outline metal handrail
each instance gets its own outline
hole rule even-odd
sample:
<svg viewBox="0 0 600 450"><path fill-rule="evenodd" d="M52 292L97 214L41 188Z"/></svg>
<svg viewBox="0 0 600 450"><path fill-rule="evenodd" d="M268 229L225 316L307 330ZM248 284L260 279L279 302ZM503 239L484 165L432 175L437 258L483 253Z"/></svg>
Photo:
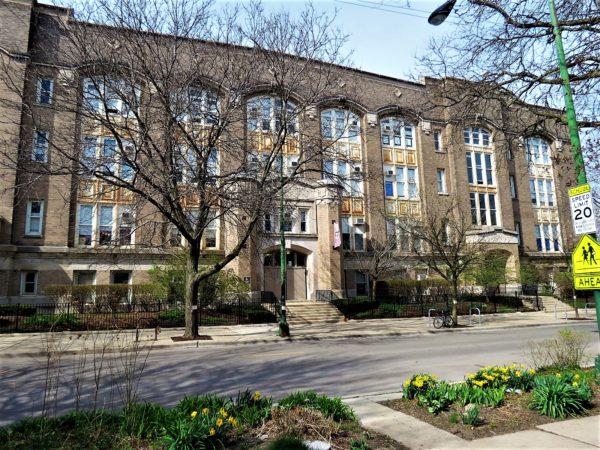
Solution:
<svg viewBox="0 0 600 450"><path fill-rule="evenodd" d="M431 316L431 312L436 310L435 308L431 308L429 309L428 310L428 320L429 326L432 326L433 324L433 318Z"/></svg>

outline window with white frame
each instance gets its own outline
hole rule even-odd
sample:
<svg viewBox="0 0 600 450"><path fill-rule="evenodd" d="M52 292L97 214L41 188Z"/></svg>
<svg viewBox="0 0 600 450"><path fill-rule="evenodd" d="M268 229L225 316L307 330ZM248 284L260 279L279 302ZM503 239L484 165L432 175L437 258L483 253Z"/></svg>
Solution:
<svg viewBox="0 0 600 450"><path fill-rule="evenodd" d="M200 155L197 154L196 150L184 145L176 145L173 150L172 154L173 162L173 173L177 183L191 183L197 181L199 177L206 176L209 181L219 175L219 152L215 147L210 150L204 149L199 150ZM198 155L203 162L201 163L198 162Z"/></svg>
<svg viewBox="0 0 600 450"><path fill-rule="evenodd" d="M365 233L364 218L345 216L341 217L342 250L355 251L365 251Z"/></svg>
<svg viewBox="0 0 600 450"><path fill-rule="evenodd" d="M474 185L491 186L495 186L494 177L494 159L492 153L486 152L469 151L466 153L467 175L469 184Z"/></svg>
<svg viewBox="0 0 600 450"><path fill-rule="evenodd" d="M53 98L53 91L54 83L52 78L41 78L37 80L36 93L36 103L42 105L48 105L52 104Z"/></svg>
<svg viewBox="0 0 600 450"><path fill-rule="evenodd" d="M132 116L139 106L140 98L140 89L138 85L133 85L125 80L102 77L96 78L88 78L84 80L83 87L84 107L87 112L93 114L118 114L125 117Z"/></svg>
<svg viewBox="0 0 600 450"><path fill-rule="evenodd" d="M487 129L478 127L464 127L464 142L466 145L484 147L491 147L492 142L490 133Z"/></svg>
<svg viewBox="0 0 600 450"><path fill-rule="evenodd" d="M295 134L297 130L297 118L296 105L289 100L284 102L281 98L268 96L260 96L249 99L247 103L247 127L248 131L255 131L277 133L284 128L288 134Z"/></svg>
<svg viewBox="0 0 600 450"><path fill-rule="evenodd" d="M171 101L171 108L172 114L178 121L198 123L204 125L212 125L218 123L219 119L219 102L218 97L215 93L208 90L195 87L190 87L185 89L178 95L173 95Z"/></svg>
<svg viewBox="0 0 600 450"><path fill-rule="evenodd" d="M550 147L547 141L539 137L530 137L526 139L526 160L532 164L541 165L551 165Z"/></svg>
<svg viewBox="0 0 600 450"><path fill-rule="evenodd" d="M27 203L26 216L25 231L25 235L30 236L39 236L42 234L43 224L44 200L29 200Z"/></svg>
<svg viewBox="0 0 600 450"><path fill-rule="evenodd" d="M33 134L32 160L36 162L48 162L49 140L49 132L47 131L36 130Z"/></svg>
<svg viewBox="0 0 600 450"><path fill-rule="evenodd" d="M115 137L99 136L85 136L82 140L82 150L80 160L84 176L92 176L95 172L99 172L105 176L110 176L124 180L129 180L133 179L135 172L134 164L135 160L135 148L130 142L124 141L118 141Z"/></svg>
<svg viewBox="0 0 600 450"><path fill-rule="evenodd" d="M509 175L509 186L512 200L513 199L517 199L518 197L517 193L515 177L513 175Z"/></svg>
<svg viewBox="0 0 600 450"><path fill-rule="evenodd" d="M470 204L472 224L486 226L495 226L499 225L498 220L498 214L496 202L496 194L492 193L476 192L470 192Z"/></svg>
<svg viewBox="0 0 600 450"><path fill-rule="evenodd" d="M357 143L361 143L361 135L360 120L358 116L349 110L341 109L328 109L321 112L321 128L323 138L344 142Z"/></svg>
<svg viewBox="0 0 600 450"><path fill-rule="evenodd" d="M417 167L414 167L384 165L384 187L386 198L418 199L419 198Z"/></svg>
<svg viewBox="0 0 600 450"><path fill-rule="evenodd" d="M447 193L446 186L446 178L445 169L441 168L438 168L436 172L437 190L438 194L443 194Z"/></svg>
<svg viewBox="0 0 600 450"><path fill-rule="evenodd" d="M20 296L32 295L36 295L38 288L38 271L20 271Z"/></svg>
<svg viewBox="0 0 600 450"><path fill-rule="evenodd" d="M393 247L402 252L420 252L422 247L422 242L419 236L420 223L416 222L411 224L403 224L400 222L404 219L387 217L386 220L386 230L388 241L395 245Z"/></svg>
<svg viewBox="0 0 600 450"><path fill-rule="evenodd" d="M538 223L534 225L535 231L537 250L540 252L559 252L561 248L560 235L560 228L558 223L546 223L540 224Z"/></svg>
<svg viewBox="0 0 600 450"><path fill-rule="evenodd" d="M532 178L530 180L530 189L532 206L537 207L555 207L555 193L554 182L552 179Z"/></svg>
<svg viewBox="0 0 600 450"><path fill-rule="evenodd" d="M299 212L299 229L300 233L307 233L309 230L309 226L308 217L309 211L306 209L300 209Z"/></svg>
<svg viewBox="0 0 600 450"><path fill-rule="evenodd" d="M115 245L126 246L134 244L134 216L132 208L127 205L95 204L79 204L77 212L77 244L80 246L93 246L97 245L102 246Z"/></svg>
<svg viewBox="0 0 600 450"><path fill-rule="evenodd" d="M442 140L442 132L438 130L435 130L434 132L433 130L434 150L437 152L441 152L443 151Z"/></svg>
<svg viewBox="0 0 600 450"><path fill-rule="evenodd" d="M415 134L415 129L414 125L399 118L387 118L382 120L380 124L382 146L387 147L410 148L410 149L415 148L415 142L414 138Z"/></svg>
<svg viewBox="0 0 600 450"><path fill-rule="evenodd" d="M325 179L336 180L340 182L342 186L344 195L357 197L363 195L363 185L362 168L361 164L342 160L324 160L323 165L323 174Z"/></svg>
<svg viewBox="0 0 600 450"><path fill-rule="evenodd" d="M207 226L204 231L203 239L205 248L217 248L218 243L219 220L216 216L218 211L214 210L209 211Z"/></svg>

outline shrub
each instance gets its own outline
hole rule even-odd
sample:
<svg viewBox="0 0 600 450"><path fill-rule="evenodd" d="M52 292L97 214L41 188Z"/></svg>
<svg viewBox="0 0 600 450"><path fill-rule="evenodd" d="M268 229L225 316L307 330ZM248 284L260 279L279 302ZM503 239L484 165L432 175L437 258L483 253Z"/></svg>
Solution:
<svg viewBox="0 0 600 450"><path fill-rule="evenodd" d="M339 397L330 398L324 395L319 395L313 391L301 391L290 394L279 402L278 406L284 409L291 409L295 407L301 407L313 409L320 411L323 415L337 422L348 420L356 421L356 417L353 411L349 406L345 405Z"/></svg>
<svg viewBox="0 0 600 450"><path fill-rule="evenodd" d="M25 319L22 323L23 328L33 328L48 329L52 328L57 329L72 329L81 327L81 323L77 317L71 314L63 314L55 315L52 314L48 315L35 315Z"/></svg>
<svg viewBox="0 0 600 450"><path fill-rule="evenodd" d="M428 390L434 388L437 384L436 377L426 374L416 374L407 379L403 384L403 396L408 399L413 399L419 394L424 394Z"/></svg>
<svg viewBox="0 0 600 450"><path fill-rule="evenodd" d="M421 406L427 406L429 413L436 415L447 409L450 404L456 399L453 389L447 389L447 383L442 383L428 390L424 393L419 393L417 396L418 404Z"/></svg>
<svg viewBox="0 0 600 450"><path fill-rule="evenodd" d="M551 368L557 370L563 370L567 368L575 369L584 364L587 357L587 350L590 343L589 334L582 332L578 332L568 329L564 329L559 331L556 337L529 344L530 355L533 363L536 369Z"/></svg>
<svg viewBox="0 0 600 450"><path fill-rule="evenodd" d="M158 317L159 321L164 322L171 322L175 324L184 324L185 320L185 314L184 310L180 309L169 309L171 310L162 311Z"/></svg>
<svg viewBox="0 0 600 450"><path fill-rule="evenodd" d="M272 401L270 398L261 396L259 391L252 393L248 390L238 393L237 397L232 402L232 414L234 414L244 426L253 427L261 423L270 417L272 408Z"/></svg>
<svg viewBox="0 0 600 450"><path fill-rule="evenodd" d="M0 305L0 316L12 316L16 315L23 316L31 316L37 313L37 309L35 306L23 305Z"/></svg>
<svg viewBox="0 0 600 450"><path fill-rule="evenodd" d="M268 445L267 450L304 450L309 449L300 438L293 436L280 436L273 441Z"/></svg>
<svg viewBox="0 0 600 450"><path fill-rule="evenodd" d="M505 386L501 386L497 388L482 388L477 386L473 386L467 383L462 383L456 386L457 392L457 398L460 405L464 406L468 404L476 404L497 407L504 401L505 395Z"/></svg>
<svg viewBox="0 0 600 450"><path fill-rule="evenodd" d="M536 410L541 414L555 418L559 418L563 419L568 415L574 416L581 415L586 413L586 407L592 395L591 388L584 382L579 383L575 382L568 382L563 376L538 376L536 379L536 385L532 394L532 400L530 404L530 408Z"/></svg>

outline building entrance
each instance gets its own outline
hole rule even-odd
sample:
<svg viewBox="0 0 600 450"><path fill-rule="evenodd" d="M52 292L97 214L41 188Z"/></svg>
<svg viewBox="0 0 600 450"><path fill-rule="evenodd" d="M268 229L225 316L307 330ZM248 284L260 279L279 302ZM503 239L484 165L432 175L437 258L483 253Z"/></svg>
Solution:
<svg viewBox="0 0 600 450"><path fill-rule="evenodd" d="M307 276L306 261L306 254L292 250L286 250L286 298L289 300L301 300L306 299L307 294L306 285ZM281 287L280 286L280 251L275 251L264 255L264 290L273 292L278 299L280 298Z"/></svg>

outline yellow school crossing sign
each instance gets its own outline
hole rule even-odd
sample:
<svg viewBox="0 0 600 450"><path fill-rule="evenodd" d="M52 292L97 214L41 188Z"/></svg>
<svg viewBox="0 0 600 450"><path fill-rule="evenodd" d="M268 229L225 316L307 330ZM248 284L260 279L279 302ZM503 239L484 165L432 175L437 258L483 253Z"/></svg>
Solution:
<svg viewBox="0 0 600 450"><path fill-rule="evenodd" d="M594 238L589 235L584 235L579 242L572 254L572 262L575 288L579 290L600 290L600 244Z"/></svg>

